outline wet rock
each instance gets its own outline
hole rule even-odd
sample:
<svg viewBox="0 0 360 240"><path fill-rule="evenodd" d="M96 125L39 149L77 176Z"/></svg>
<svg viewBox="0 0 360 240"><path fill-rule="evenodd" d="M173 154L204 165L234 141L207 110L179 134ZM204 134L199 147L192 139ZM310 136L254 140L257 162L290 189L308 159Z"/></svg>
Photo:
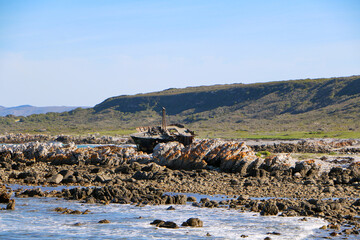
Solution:
<svg viewBox="0 0 360 240"><path fill-rule="evenodd" d="M82 214L82 212L78 210L74 210L69 213L70 214L78 215Z"/></svg>
<svg viewBox="0 0 360 240"><path fill-rule="evenodd" d="M6 208L8 210L15 210L15 200L13 199L11 199L7 205Z"/></svg>
<svg viewBox="0 0 360 240"><path fill-rule="evenodd" d="M197 202L197 201L196 197L190 196L188 197L187 198L187 202Z"/></svg>
<svg viewBox="0 0 360 240"><path fill-rule="evenodd" d="M277 215L279 212L278 208L275 203L270 202L266 202L265 206L264 207L260 213L260 214L265 216L270 215Z"/></svg>
<svg viewBox="0 0 360 240"><path fill-rule="evenodd" d="M198 218L189 218L187 221L182 223L182 226L199 227L203 227L203 221Z"/></svg>
<svg viewBox="0 0 360 240"><path fill-rule="evenodd" d="M45 193L39 188L34 188L36 189L31 189L23 190L25 191L18 193L20 194L16 194L17 196L22 197L44 197L45 195Z"/></svg>
<svg viewBox="0 0 360 240"><path fill-rule="evenodd" d="M246 201L250 199L249 195L241 195L236 199L239 201Z"/></svg>
<svg viewBox="0 0 360 240"><path fill-rule="evenodd" d="M97 223L104 224L110 223L110 221L106 219L102 219L104 220L101 220Z"/></svg>
<svg viewBox="0 0 360 240"><path fill-rule="evenodd" d="M8 203L10 202L11 194L7 192L7 190L5 186L4 185L0 187L0 203Z"/></svg>
<svg viewBox="0 0 360 240"><path fill-rule="evenodd" d="M200 203L203 203L210 202L210 199L208 198L201 198L200 201Z"/></svg>
<svg viewBox="0 0 360 240"><path fill-rule="evenodd" d="M341 230L340 225L334 224L330 224L327 226L329 229L340 230L340 228Z"/></svg>
<svg viewBox="0 0 360 240"><path fill-rule="evenodd" d="M157 225L161 223L164 223L165 221L157 219L155 220L149 224L153 225Z"/></svg>
<svg viewBox="0 0 360 240"><path fill-rule="evenodd" d="M171 206L166 209L167 210L174 210L176 209L172 206Z"/></svg>
<svg viewBox="0 0 360 240"><path fill-rule="evenodd" d="M83 214L87 214L91 212L90 210L86 209L86 210L81 213Z"/></svg>
<svg viewBox="0 0 360 240"><path fill-rule="evenodd" d="M167 222L164 222L157 224L157 227L166 228L178 228L178 226L175 222L169 221L165 221Z"/></svg>
<svg viewBox="0 0 360 240"><path fill-rule="evenodd" d="M54 209L53 210L53 211L60 212L64 212L68 209L66 208L58 207Z"/></svg>

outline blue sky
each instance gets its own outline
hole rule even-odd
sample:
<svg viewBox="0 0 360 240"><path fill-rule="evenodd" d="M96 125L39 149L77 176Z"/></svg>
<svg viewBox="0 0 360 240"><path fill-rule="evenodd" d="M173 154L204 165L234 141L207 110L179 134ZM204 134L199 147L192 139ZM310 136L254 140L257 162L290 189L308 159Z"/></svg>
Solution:
<svg viewBox="0 0 360 240"><path fill-rule="evenodd" d="M356 75L360 74L360 1L354 0L249 1L234 0L214 1L208 0L186 1L158 1L152 0L112 1L80 0L74 1L0 0L0 105L7 107L26 104L38 106L63 105L74 106L92 106L112 96L150 92L171 88L205 85L235 83L249 83L296 79Z"/></svg>

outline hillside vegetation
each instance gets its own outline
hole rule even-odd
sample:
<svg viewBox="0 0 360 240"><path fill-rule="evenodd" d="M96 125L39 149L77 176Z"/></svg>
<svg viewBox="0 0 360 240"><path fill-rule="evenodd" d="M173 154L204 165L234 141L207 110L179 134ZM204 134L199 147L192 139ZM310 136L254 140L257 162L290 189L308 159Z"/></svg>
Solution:
<svg viewBox="0 0 360 240"><path fill-rule="evenodd" d="M238 84L192 87L181 89L168 89L163 91L137 95L112 97L90 109L76 109L70 112L41 114L18 118L11 116L0 118L0 132L22 132L45 131L51 133L72 133L81 134L98 132L102 134L129 134L138 126L159 124L161 108L166 106L169 122L179 122L196 131L197 134L203 137L219 137L234 138L249 137L253 138L264 137L288 138L309 137L360 137L360 76L322 79L312 79L285 81L251 84Z"/></svg>

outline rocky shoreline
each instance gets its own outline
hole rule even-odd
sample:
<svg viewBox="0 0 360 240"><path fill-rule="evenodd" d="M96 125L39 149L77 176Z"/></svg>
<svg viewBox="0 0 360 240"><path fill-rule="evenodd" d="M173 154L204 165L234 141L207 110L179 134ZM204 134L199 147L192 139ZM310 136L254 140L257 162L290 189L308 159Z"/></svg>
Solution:
<svg viewBox="0 0 360 240"><path fill-rule="evenodd" d="M12 134L0 135L0 143L11 144L20 144L32 142L58 142L68 144L66 143L83 144L111 144L118 145L128 143L129 138L122 137L104 136L92 135L84 136L62 135L54 135L56 136L41 134L25 134L20 133L16 134Z"/></svg>
<svg viewBox="0 0 360 240"><path fill-rule="evenodd" d="M360 142L355 140L331 141L316 141L312 140L295 143L261 144L248 146L245 142L214 139L197 140L188 147L176 142L157 145L152 154L138 152L134 147L104 146L89 148L77 148L74 143L62 144L51 142L33 142L21 144L0 146L0 184L40 185L55 186L64 185L80 187L59 191L45 192L40 189L16 190L16 197L58 197L82 201L88 203L103 203L136 204L140 206L148 204L184 204L191 201L195 207L225 207L245 211L259 212L263 215L298 216L324 218L332 224L322 227L330 229L329 236L359 234L360 224L360 164L357 152ZM219 194L229 196L220 201L188 197L185 193L196 193L210 195ZM299 160L293 157L291 153L304 151L324 154L315 158ZM180 193L176 195L167 194L167 192ZM346 149L355 149L348 153Z"/></svg>

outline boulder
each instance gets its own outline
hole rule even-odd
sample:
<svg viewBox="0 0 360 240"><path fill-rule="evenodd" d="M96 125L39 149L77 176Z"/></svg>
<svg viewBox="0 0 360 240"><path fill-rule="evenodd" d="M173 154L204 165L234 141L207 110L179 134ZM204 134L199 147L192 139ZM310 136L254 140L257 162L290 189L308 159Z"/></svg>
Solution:
<svg viewBox="0 0 360 240"><path fill-rule="evenodd" d="M95 180L94 178L94 182L106 183L112 180L113 179L109 176L105 175L96 175Z"/></svg>
<svg viewBox="0 0 360 240"><path fill-rule="evenodd" d="M59 174L57 174L53 176L48 179L49 184L50 183L59 184L63 179L64 178L63 175Z"/></svg>
<svg viewBox="0 0 360 240"><path fill-rule="evenodd" d="M197 144L191 144L185 148L182 143L176 142L170 142L168 143L160 143L154 147L153 158L154 162L160 165L168 167L172 169L184 169L186 170L199 169L203 168L207 165L205 161L202 160L201 156L197 156L194 152Z"/></svg>
<svg viewBox="0 0 360 240"><path fill-rule="evenodd" d="M197 202L197 201L196 197L192 196L188 196L190 197L187 197L187 202Z"/></svg>
<svg viewBox="0 0 360 240"><path fill-rule="evenodd" d="M157 225L157 227L168 228L178 228L178 226L175 222L169 221L165 221L167 222L163 222Z"/></svg>
<svg viewBox="0 0 360 240"><path fill-rule="evenodd" d="M19 194L18 195L25 197L44 197L45 195L45 194L40 188L37 188L33 189L27 189L22 192Z"/></svg>
<svg viewBox="0 0 360 240"><path fill-rule="evenodd" d="M110 223L110 221L106 219L102 219L104 220L101 220L97 223L104 224Z"/></svg>
<svg viewBox="0 0 360 240"><path fill-rule="evenodd" d="M351 177L354 179L351 181L360 181L360 162L354 162L356 163L352 163L349 167L349 168L351 172Z"/></svg>
<svg viewBox="0 0 360 240"><path fill-rule="evenodd" d="M198 218L190 218L185 222L183 222L182 226L198 227L203 227L203 221Z"/></svg>
<svg viewBox="0 0 360 240"><path fill-rule="evenodd" d="M149 224L153 225L157 225L165 222L165 221L157 219L155 220Z"/></svg>
<svg viewBox="0 0 360 240"><path fill-rule="evenodd" d="M4 185L0 187L0 203L8 203L10 202L11 194L7 192L7 190L5 186Z"/></svg>
<svg viewBox="0 0 360 240"><path fill-rule="evenodd" d="M154 147L153 158L154 162L160 165L168 167L172 169L182 169L186 170L203 169L207 167L215 167L227 172L240 172L244 175L250 172L253 174L255 168L261 165L262 161L257 158L254 152L242 142L225 141L216 139L204 139L202 140L198 140L185 147L179 142L160 143Z"/></svg>
<svg viewBox="0 0 360 240"><path fill-rule="evenodd" d="M295 168L294 169L294 173L300 173L302 177L315 177L319 175L320 167L319 165L316 165L314 160L306 160L304 161L296 162Z"/></svg>
<svg viewBox="0 0 360 240"><path fill-rule="evenodd" d="M6 209L9 210L15 210L15 200L13 199L11 199L7 205Z"/></svg>
<svg viewBox="0 0 360 240"><path fill-rule="evenodd" d="M279 210L277 206L273 202L267 201L269 202L266 202L261 212L260 213L260 214L265 216L270 215L277 215L279 212Z"/></svg>
<svg viewBox="0 0 360 240"><path fill-rule="evenodd" d="M292 167L295 167L296 160L291 157L290 154L281 154L277 155L273 155L265 158L265 159L262 165L259 167L269 172L278 171L285 171Z"/></svg>

